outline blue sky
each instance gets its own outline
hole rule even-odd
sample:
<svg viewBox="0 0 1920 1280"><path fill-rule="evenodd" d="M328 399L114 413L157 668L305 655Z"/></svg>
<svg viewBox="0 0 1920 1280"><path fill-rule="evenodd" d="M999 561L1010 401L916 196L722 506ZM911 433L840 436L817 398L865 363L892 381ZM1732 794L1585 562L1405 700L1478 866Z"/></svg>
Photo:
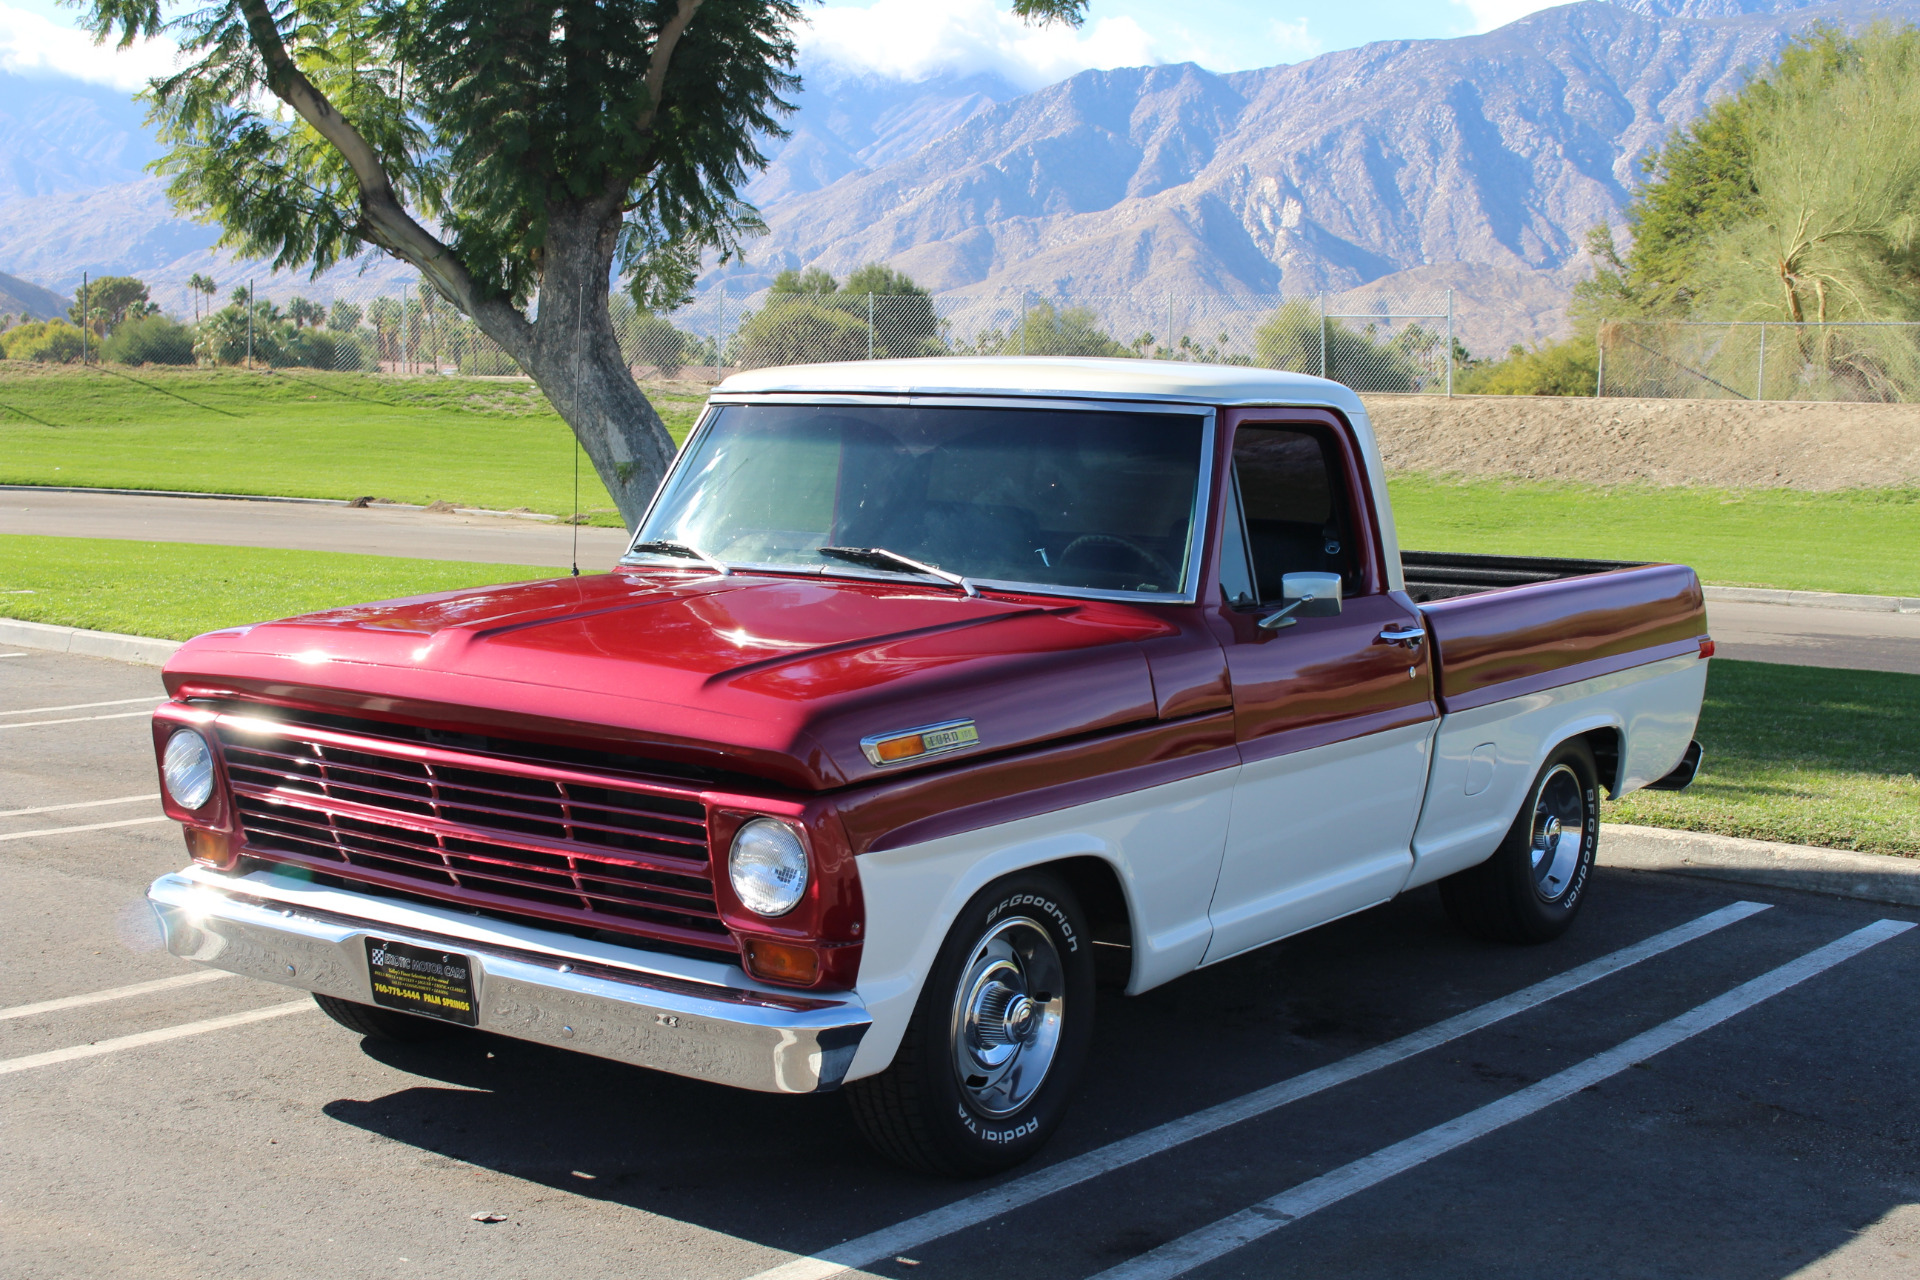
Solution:
<svg viewBox="0 0 1920 1280"><path fill-rule="evenodd" d="M1193 60L1214 70L1227 71L1272 65L1377 40L1455 36L1487 30L1549 5L1531 0L1350 0L1334 5L1299 0L1195 0L1178 6L1163 0L1093 0L1083 30L1036 32L1011 19L1004 0L831 0L816 8L803 41L818 56L907 80L946 70L994 71L1025 87L1037 87L1086 68ZM118 53L94 48L76 26L76 12L52 0L0 0L0 70L59 72L132 88L171 63L165 47Z"/></svg>

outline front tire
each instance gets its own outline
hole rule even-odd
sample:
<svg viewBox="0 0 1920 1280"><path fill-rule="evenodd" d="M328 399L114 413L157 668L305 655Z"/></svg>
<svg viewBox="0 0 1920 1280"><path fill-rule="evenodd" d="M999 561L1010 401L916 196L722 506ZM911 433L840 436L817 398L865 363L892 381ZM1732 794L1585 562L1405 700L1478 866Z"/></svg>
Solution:
<svg viewBox="0 0 1920 1280"><path fill-rule="evenodd" d="M869 1143L888 1160L918 1171L954 1177L979 1176L1014 1166L1035 1154L1062 1120L1091 1039L1095 975L1090 939L1080 905L1066 886L1049 873L1027 872L1004 878L975 897L961 912L939 952L894 1060L885 1071L844 1087L854 1118Z"/></svg>
<svg viewBox="0 0 1920 1280"><path fill-rule="evenodd" d="M1556 748L1535 778L1511 829L1490 859L1440 881L1441 899L1450 917L1464 930L1486 940L1535 945L1558 937L1570 927L1584 900L1596 857L1599 835L1599 800L1597 770L1591 749L1584 739L1572 739Z"/></svg>

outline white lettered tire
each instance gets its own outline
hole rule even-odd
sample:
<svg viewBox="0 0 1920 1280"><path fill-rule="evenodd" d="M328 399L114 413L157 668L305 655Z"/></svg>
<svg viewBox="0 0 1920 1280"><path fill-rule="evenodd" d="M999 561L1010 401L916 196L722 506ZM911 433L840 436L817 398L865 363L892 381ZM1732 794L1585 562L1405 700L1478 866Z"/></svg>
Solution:
<svg viewBox="0 0 1920 1280"><path fill-rule="evenodd" d="M1095 978L1091 943L1080 905L1059 878L1037 870L1009 876L977 894L959 914L932 967L895 1059L884 1072L845 1086L854 1116L866 1139L886 1158L912 1169L949 1176L980 1176L1016 1165L1040 1150L1064 1115L1091 1039Z"/></svg>

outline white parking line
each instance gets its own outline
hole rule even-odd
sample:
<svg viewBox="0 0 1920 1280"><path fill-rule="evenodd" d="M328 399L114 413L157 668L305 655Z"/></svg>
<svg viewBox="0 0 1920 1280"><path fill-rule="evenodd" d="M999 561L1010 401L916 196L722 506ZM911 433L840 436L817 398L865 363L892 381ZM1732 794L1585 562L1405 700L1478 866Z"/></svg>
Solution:
<svg viewBox="0 0 1920 1280"><path fill-rule="evenodd" d="M167 700L164 695L146 695L148 696L75 704L53 705L5 711L0 711L0 716L11 716L46 713L62 711L93 709L101 707L127 705L140 702L155 703Z"/></svg>
<svg viewBox="0 0 1920 1280"><path fill-rule="evenodd" d="M9 658L16 658L28 656L27 653L19 652L13 653L0 653L0 659Z"/></svg>
<svg viewBox="0 0 1920 1280"><path fill-rule="evenodd" d="M1779 967L1638 1036L1504 1098L1358 1160L1096 1275L1095 1280L1171 1280L1322 1209L1524 1118L1701 1033L1915 926L1907 922L1883 919Z"/></svg>
<svg viewBox="0 0 1920 1280"><path fill-rule="evenodd" d="M9 1020L184 987L236 976L229 972L220 970L199 970L191 973L77 995L0 1009L0 1020Z"/></svg>
<svg viewBox="0 0 1920 1280"><path fill-rule="evenodd" d="M266 1020L318 1008L312 1001L303 999L278 1005L121 1037L0 1061L0 1076L73 1061Z"/></svg>
<svg viewBox="0 0 1920 1280"><path fill-rule="evenodd" d="M135 796L33 807L0 812L0 818L23 816L82 808L99 807L155 800L160 798L159 793L150 793Z"/></svg>
<svg viewBox="0 0 1920 1280"><path fill-rule="evenodd" d="M48 720L4 724L0 724L0 731L44 726L148 716L152 714L150 710L139 711L90 716L70 717Z"/></svg>
<svg viewBox="0 0 1920 1280"><path fill-rule="evenodd" d="M0 842L54 835L92 831L171 821L163 815L125 820L0 834Z"/></svg>
<svg viewBox="0 0 1920 1280"><path fill-rule="evenodd" d="M1741 901L1501 998L1388 1043L1096 1149L814 1255L803 1256L756 1274L749 1280L825 1280L894 1256L1138 1161L1421 1054L1768 909L1767 904Z"/></svg>

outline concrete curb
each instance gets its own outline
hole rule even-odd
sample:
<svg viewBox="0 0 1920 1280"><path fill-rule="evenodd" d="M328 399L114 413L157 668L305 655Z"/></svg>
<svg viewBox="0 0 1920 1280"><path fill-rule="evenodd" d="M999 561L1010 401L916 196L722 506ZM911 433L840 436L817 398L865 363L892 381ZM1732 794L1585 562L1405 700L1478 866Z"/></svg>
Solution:
<svg viewBox="0 0 1920 1280"><path fill-rule="evenodd" d="M181 642L0 618L0 645L10 645L154 666L163 665L181 646Z"/></svg>
<svg viewBox="0 0 1920 1280"><path fill-rule="evenodd" d="M1876 612L1920 613L1920 598L1751 588L1705 586L1702 591L1707 600Z"/></svg>
<svg viewBox="0 0 1920 1280"><path fill-rule="evenodd" d="M1604 823L1599 860L1601 866L1676 874L1811 892L1899 906L1920 907L1920 858L1865 854L1693 832Z"/></svg>

